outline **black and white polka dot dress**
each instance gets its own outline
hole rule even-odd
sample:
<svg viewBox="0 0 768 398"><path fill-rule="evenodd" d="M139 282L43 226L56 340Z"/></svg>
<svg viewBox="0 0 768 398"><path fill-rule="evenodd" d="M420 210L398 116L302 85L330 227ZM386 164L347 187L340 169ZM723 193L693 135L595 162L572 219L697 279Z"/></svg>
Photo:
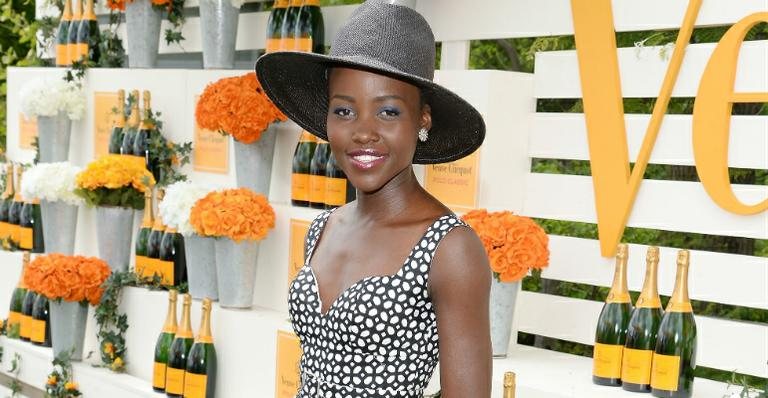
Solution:
<svg viewBox="0 0 768 398"><path fill-rule="evenodd" d="M438 334L436 318L428 287L428 278L431 261L441 239L455 226L467 226L453 214L444 216L434 222L412 250L397 273L389 276L375 276L364 278L346 289L330 306L326 314L322 314L317 282L309 263L313 252L331 211L326 211L314 220L306 237L306 262L289 288L289 312L293 327L301 342L303 354L300 366L301 384L297 398L385 398L394 397L421 398L439 359Z"/></svg>

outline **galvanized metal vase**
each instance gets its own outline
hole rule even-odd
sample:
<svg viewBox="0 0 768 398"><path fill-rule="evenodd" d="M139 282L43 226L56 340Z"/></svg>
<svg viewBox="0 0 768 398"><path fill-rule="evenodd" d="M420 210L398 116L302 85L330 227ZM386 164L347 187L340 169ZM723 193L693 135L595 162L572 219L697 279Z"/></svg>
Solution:
<svg viewBox="0 0 768 398"><path fill-rule="evenodd" d="M503 358L507 356L510 340L513 333L513 323L518 293L521 287L521 282L500 282L493 278L491 287L489 312L491 331L491 336L493 357L498 358ZM515 342L517 334L515 330Z"/></svg>
<svg viewBox="0 0 768 398"><path fill-rule="evenodd" d="M53 202L41 199L40 204L42 219L45 226L43 230L45 253L59 253L67 255L73 255L75 242L78 210L78 206L65 203L59 201Z"/></svg>
<svg viewBox="0 0 768 398"><path fill-rule="evenodd" d="M194 234L185 238L186 261L189 292L193 298L199 299L208 298L212 300L218 300L218 288L216 264L215 239L210 237L204 237Z"/></svg>
<svg viewBox="0 0 768 398"><path fill-rule="evenodd" d="M77 361L82 360L83 348L87 318L88 310L87 305L76 302L69 302L61 300L50 300L49 306L51 327L51 337L54 356L58 356L61 352L72 352L71 359Z"/></svg>
<svg viewBox="0 0 768 398"><path fill-rule="evenodd" d="M263 132L259 140L250 144L244 144L235 140L235 161L237 182L238 186L248 188L256 192L269 196L270 183L276 138L276 129L272 125L267 131Z"/></svg>
<svg viewBox="0 0 768 398"><path fill-rule="evenodd" d="M127 270L129 265L131 255L134 211L134 208L114 207L97 207L97 227L99 256L108 263L113 272L123 272Z"/></svg>
<svg viewBox="0 0 768 398"><path fill-rule="evenodd" d="M161 22L163 11L153 6L152 1L148 0L135 0L126 3L125 7L126 25L126 35L128 54L128 62L130 68L152 68L156 67L159 46Z"/></svg>
<svg viewBox="0 0 768 398"><path fill-rule="evenodd" d="M220 238L215 240L215 248L219 297L219 303L221 307L232 308L251 308L253 301L258 251L258 242L247 240L237 243L227 238Z"/></svg>
<svg viewBox="0 0 768 398"><path fill-rule="evenodd" d="M234 68L236 40L240 9L232 6L230 0L200 0L199 7L201 22L200 26L201 31L203 54L203 68L208 69L230 69Z"/></svg>
<svg viewBox="0 0 768 398"><path fill-rule="evenodd" d="M70 140L71 132L71 121L65 112L60 112L55 116L37 116L38 136L38 144L41 163L47 163L68 161L69 157Z"/></svg>

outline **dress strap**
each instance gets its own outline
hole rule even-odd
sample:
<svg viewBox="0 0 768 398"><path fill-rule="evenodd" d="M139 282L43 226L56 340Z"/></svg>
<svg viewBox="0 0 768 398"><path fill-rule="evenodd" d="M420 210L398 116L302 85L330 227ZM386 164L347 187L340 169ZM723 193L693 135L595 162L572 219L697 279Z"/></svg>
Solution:
<svg viewBox="0 0 768 398"><path fill-rule="evenodd" d="M305 238L304 247L304 263L316 245L330 215L336 208L331 208L333 209L326 210L319 214L311 223Z"/></svg>
<svg viewBox="0 0 768 398"><path fill-rule="evenodd" d="M411 273L422 276L426 280L428 276L432 261L440 243L445 236L456 227L468 227L468 225L458 218L455 214L451 213L443 216L438 219L429 227L424 235L414 248L409 257L407 267Z"/></svg>

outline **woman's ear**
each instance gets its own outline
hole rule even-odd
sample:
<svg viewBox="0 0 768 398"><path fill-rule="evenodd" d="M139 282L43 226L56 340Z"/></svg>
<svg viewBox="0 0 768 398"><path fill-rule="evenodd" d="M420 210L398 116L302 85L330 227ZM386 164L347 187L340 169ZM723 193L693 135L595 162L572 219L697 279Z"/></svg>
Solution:
<svg viewBox="0 0 768 398"><path fill-rule="evenodd" d="M432 124L431 108L430 105L425 103L422 106L420 125L421 127L426 129L427 131L431 130Z"/></svg>

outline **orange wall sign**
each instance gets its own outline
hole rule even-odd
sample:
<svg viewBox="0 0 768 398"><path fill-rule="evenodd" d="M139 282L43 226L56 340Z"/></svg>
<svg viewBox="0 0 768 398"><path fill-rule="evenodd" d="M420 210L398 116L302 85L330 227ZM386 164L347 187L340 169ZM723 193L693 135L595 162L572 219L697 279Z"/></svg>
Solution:
<svg viewBox="0 0 768 398"><path fill-rule="evenodd" d="M454 211L467 211L477 208L478 196L479 164L480 149L466 157L449 163L426 165L424 182L426 190Z"/></svg>
<svg viewBox="0 0 768 398"><path fill-rule="evenodd" d="M301 268L304 264L304 244L305 238L310 226L310 222L304 220L290 219L289 246L289 259L288 282L290 283L296 276Z"/></svg>
<svg viewBox="0 0 768 398"><path fill-rule="evenodd" d="M613 256L630 214L682 64L685 48L690 39L702 0L690 0L675 47L634 168L630 171L615 34L610 0L571 0L574 29L588 138L598 226L602 256ZM695 103L693 119L693 146L697 171L704 188L715 203L725 210L740 215L756 214L768 210L768 199L752 206L744 204L734 195L729 181L727 159L730 118L733 102L768 102L768 93L733 93L738 54L745 35L750 28L762 22L768 22L768 11L748 15L729 29L715 49L702 77Z"/></svg>
<svg viewBox="0 0 768 398"><path fill-rule="evenodd" d="M300 385L300 362L302 353L298 337L293 333L279 330L277 336L277 354L275 396L277 398L294 398Z"/></svg>
<svg viewBox="0 0 768 398"><path fill-rule="evenodd" d="M19 147L22 149L26 149L33 150L35 149L33 145L34 141L38 134L37 123L35 118L27 119L23 113L19 113Z"/></svg>
<svg viewBox="0 0 768 398"><path fill-rule="evenodd" d="M95 160L104 155L108 154L109 144L112 126L115 118L113 111L119 107L118 100L118 94L115 92L94 92L94 115L93 126L94 146L93 151Z"/></svg>
<svg viewBox="0 0 768 398"><path fill-rule="evenodd" d="M227 174L229 170L229 137L213 131L202 129L195 125L195 129L193 151L193 170L214 173Z"/></svg>

